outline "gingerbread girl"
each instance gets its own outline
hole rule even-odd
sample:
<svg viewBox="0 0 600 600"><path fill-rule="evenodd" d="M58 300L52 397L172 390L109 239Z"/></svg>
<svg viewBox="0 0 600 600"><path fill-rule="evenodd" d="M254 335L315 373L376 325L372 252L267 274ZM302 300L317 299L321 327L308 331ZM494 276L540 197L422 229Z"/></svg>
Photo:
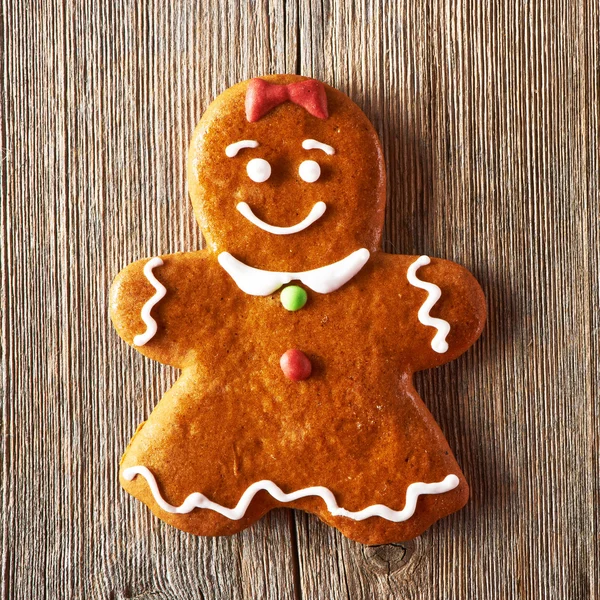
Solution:
<svg viewBox="0 0 600 600"><path fill-rule="evenodd" d="M293 75L275 75L242 82L225 91L210 105L193 134L188 161L189 194L206 240L206 249L142 260L129 265L116 278L111 291L111 317L120 336L147 357L181 369L181 376L135 433L121 461L120 483L165 522L197 535L229 535L245 529L273 508L285 506L309 511L350 538L369 545L412 539L440 518L461 508L468 499L468 485L443 435L412 385L413 372L452 361L470 347L481 333L486 314L483 292L470 273L454 263L424 256L397 256L381 252L381 240L386 196L384 161L376 132L364 114L345 94L315 80Z"/></svg>

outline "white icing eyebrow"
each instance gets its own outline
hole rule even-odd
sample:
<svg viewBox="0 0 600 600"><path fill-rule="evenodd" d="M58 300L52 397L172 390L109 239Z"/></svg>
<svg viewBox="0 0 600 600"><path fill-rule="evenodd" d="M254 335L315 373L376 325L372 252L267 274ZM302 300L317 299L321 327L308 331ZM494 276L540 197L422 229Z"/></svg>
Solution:
<svg viewBox="0 0 600 600"><path fill-rule="evenodd" d="M335 150L332 146L325 144L313 139L307 139L302 142L302 146L304 150L318 149L323 151L329 155L335 155Z"/></svg>
<svg viewBox="0 0 600 600"><path fill-rule="evenodd" d="M258 142L254 140L242 140L231 144L226 147L225 152L227 157L235 157L241 149L246 148L255 148L259 146Z"/></svg>

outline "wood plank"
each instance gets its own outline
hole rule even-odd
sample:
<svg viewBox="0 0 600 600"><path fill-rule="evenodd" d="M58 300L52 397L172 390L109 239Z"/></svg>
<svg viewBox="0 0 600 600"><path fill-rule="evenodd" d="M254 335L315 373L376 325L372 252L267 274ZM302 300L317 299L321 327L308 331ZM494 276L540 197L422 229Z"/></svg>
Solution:
<svg viewBox="0 0 600 600"><path fill-rule="evenodd" d="M293 596L293 563L289 511L277 510L253 529L233 538L200 539L185 535L155 520L144 506L123 494L117 481L118 461L132 434L176 376L174 371L151 363L125 346L113 331L108 317L107 294L112 277L126 264L143 256L197 248L202 243L185 189L185 158L191 131L211 98L234 82L262 72L295 70L294 5L257 3L246 12L233 3L165 3L157 2L5 3L3 14L4 47L3 108L7 110L2 180L7 206L3 211L2 249L3 269L3 444L3 598L71 597L92 598L280 598Z"/></svg>
<svg viewBox="0 0 600 600"><path fill-rule="evenodd" d="M600 9L596 2L557 0L524 3L343 1L205 2L4 1L0 17L2 62L0 285L1 357L2 598L165 598L599 598L600 346L600 232L598 226L600 154ZM438 524L415 542L368 548L349 541L311 515L278 509L248 531L230 538L198 539L166 527L120 490L117 480L118 460L134 430L174 380L176 372L143 359L118 340L107 317L107 293L112 277L126 264L142 256L199 248L202 242L185 189L185 157L190 133L210 100L236 81L269 72L296 72L317 77L345 91L361 105L380 133L387 159L389 192L384 249L398 253L425 253L452 259L472 269L484 287L490 308L489 326L475 348L455 363L417 376L417 387L446 434L473 489L468 508Z"/></svg>
<svg viewBox="0 0 600 600"><path fill-rule="evenodd" d="M594 2L578 7L566 2L487 5L483 3L348 3L332 1L317 6L304 2L300 12L302 71L335 83L359 102L378 129L385 148L390 186L385 249L391 252L432 254L456 260L472 270L485 288L490 310L489 325L478 345L457 362L416 377L417 387L446 434L472 486L472 499L466 509L438 524L413 543L368 549L347 540L308 515L297 516L302 589L306 597L365 598L583 598L597 597L598 435L597 334L598 276L597 208L598 122L598 6Z"/></svg>

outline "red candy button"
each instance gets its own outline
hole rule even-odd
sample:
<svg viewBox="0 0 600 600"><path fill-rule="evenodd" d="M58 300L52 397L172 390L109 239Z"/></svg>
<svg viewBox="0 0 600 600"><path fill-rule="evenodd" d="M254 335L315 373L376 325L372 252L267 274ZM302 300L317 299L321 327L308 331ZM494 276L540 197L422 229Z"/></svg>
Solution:
<svg viewBox="0 0 600 600"><path fill-rule="evenodd" d="M310 360L302 351L295 349L290 349L283 354L280 359L280 365L285 376L294 381L299 381L307 379L311 375L312 367Z"/></svg>

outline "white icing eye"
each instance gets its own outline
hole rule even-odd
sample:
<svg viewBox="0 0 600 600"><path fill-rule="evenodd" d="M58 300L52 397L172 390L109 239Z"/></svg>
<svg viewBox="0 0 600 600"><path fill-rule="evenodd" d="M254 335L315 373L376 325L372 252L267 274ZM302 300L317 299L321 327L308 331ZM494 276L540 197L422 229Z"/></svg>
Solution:
<svg viewBox="0 0 600 600"><path fill-rule="evenodd" d="M269 163L265 160L261 158L254 158L248 162L246 169L248 174L249 178L255 182L260 183L264 182L268 180L271 174L271 167Z"/></svg>
<svg viewBox="0 0 600 600"><path fill-rule="evenodd" d="M310 160L306 160L301 163L299 167L298 173L302 180L306 182L311 183L315 182L319 179L321 172L320 166L316 161Z"/></svg>

